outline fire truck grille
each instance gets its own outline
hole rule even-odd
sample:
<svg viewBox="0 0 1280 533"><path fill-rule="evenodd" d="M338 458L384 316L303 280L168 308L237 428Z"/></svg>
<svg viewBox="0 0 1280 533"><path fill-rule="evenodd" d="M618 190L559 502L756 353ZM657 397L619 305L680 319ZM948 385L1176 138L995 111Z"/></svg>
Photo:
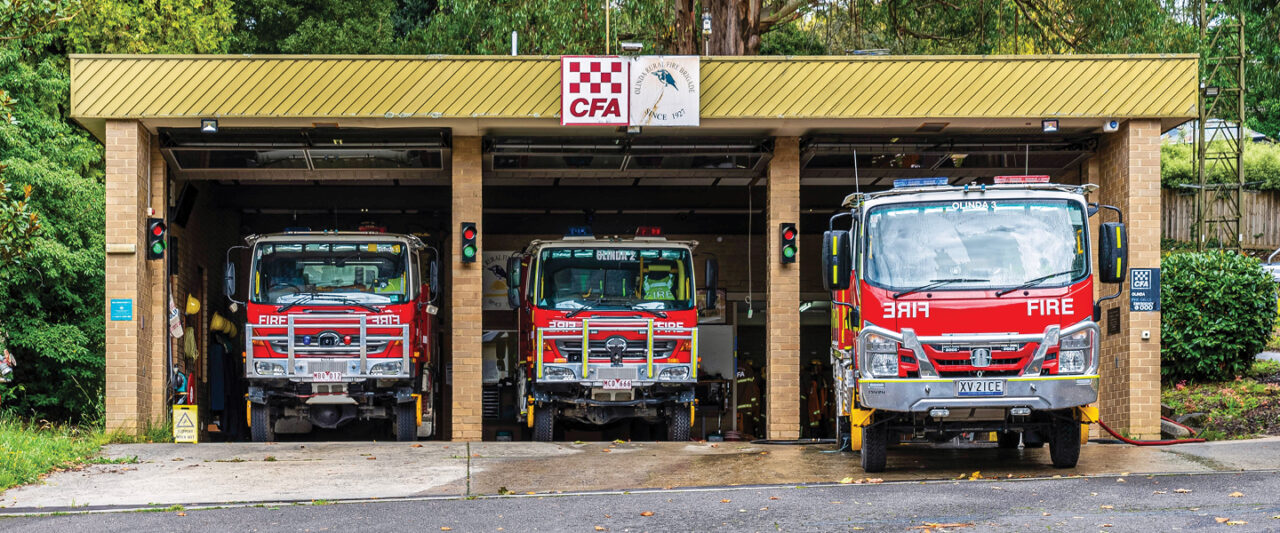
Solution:
<svg viewBox="0 0 1280 533"><path fill-rule="evenodd" d="M581 361L582 341L561 340L557 342L557 349L570 361ZM621 355L624 360L646 360L646 346L642 340L629 340ZM654 359L665 359L671 355L676 345L676 340L654 340ZM606 346L606 340L593 340L589 342L591 358L607 358L611 354Z"/></svg>
<svg viewBox="0 0 1280 533"><path fill-rule="evenodd" d="M597 379L603 380L612 379L637 379L638 372L636 368L616 367L596 367Z"/></svg>
<svg viewBox="0 0 1280 533"><path fill-rule="evenodd" d="M347 369L347 360L312 360L307 362L307 371L312 372L336 372L345 373Z"/></svg>

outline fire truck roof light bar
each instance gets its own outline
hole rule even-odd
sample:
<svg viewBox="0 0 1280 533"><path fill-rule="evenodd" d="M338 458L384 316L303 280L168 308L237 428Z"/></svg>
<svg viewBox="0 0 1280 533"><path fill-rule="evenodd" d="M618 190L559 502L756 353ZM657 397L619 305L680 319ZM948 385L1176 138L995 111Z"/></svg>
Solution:
<svg viewBox="0 0 1280 533"><path fill-rule="evenodd" d="M1004 176L995 176L992 183L999 184L1016 184L1039 183L1049 183L1050 179L1050 175L1008 175Z"/></svg>
<svg viewBox="0 0 1280 533"><path fill-rule="evenodd" d="M864 201L882 197L925 192L954 191L962 191L966 189L960 186L948 187L930 186L926 187L902 187L881 191L848 194L843 200L842 206L846 208L854 208ZM1093 184L1075 185L1051 183L1022 183L1018 184L997 184L981 187L982 192L994 190L1034 190L1055 191L1078 194L1087 194L1097 190L1097 185ZM979 192L970 188L967 192Z"/></svg>
<svg viewBox="0 0 1280 533"><path fill-rule="evenodd" d="M948 178L944 177L927 177L925 178L909 178L895 179L893 183L894 188L920 187L939 186L948 186Z"/></svg>

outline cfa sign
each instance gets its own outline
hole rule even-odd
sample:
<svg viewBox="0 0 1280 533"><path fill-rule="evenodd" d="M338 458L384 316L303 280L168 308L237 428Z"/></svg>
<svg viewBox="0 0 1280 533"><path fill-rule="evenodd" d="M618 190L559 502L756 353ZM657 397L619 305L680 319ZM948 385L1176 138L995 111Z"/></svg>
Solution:
<svg viewBox="0 0 1280 533"><path fill-rule="evenodd" d="M613 56L563 56L561 71L561 125L629 126L699 126L700 64L697 56L644 56L629 58Z"/></svg>
<svg viewBox="0 0 1280 533"><path fill-rule="evenodd" d="M615 56L563 56L561 70L561 125L601 125L624 126L628 124L629 103L626 88L629 72L627 59Z"/></svg>

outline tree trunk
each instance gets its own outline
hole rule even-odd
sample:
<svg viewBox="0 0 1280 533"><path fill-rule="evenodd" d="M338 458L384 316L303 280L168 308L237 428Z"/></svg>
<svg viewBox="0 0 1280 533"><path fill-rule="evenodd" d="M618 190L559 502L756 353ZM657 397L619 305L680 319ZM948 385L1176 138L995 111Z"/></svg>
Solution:
<svg viewBox="0 0 1280 533"><path fill-rule="evenodd" d="M674 13L675 19L673 41L675 55L700 55L702 51L702 42L700 17L695 7L695 0L674 0Z"/></svg>
<svg viewBox="0 0 1280 533"><path fill-rule="evenodd" d="M705 10L712 15L712 33L709 42L709 55L758 55L761 45L761 36L782 22L791 20L801 8L813 4L815 0L789 0L781 5L775 13L764 14L763 0L703 0L702 4Z"/></svg>

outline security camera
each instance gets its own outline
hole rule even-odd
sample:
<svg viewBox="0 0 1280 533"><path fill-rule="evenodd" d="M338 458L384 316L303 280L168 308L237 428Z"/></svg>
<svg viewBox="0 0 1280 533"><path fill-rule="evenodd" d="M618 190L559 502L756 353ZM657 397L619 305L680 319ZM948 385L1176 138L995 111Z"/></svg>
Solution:
<svg viewBox="0 0 1280 533"><path fill-rule="evenodd" d="M1105 132L1114 132L1118 131L1119 127L1119 121L1114 119L1108 120L1104 123L1103 130Z"/></svg>
<svg viewBox="0 0 1280 533"><path fill-rule="evenodd" d="M620 46L622 51L630 53L636 53L641 51L643 47L643 44L638 42L620 42Z"/></svg>

